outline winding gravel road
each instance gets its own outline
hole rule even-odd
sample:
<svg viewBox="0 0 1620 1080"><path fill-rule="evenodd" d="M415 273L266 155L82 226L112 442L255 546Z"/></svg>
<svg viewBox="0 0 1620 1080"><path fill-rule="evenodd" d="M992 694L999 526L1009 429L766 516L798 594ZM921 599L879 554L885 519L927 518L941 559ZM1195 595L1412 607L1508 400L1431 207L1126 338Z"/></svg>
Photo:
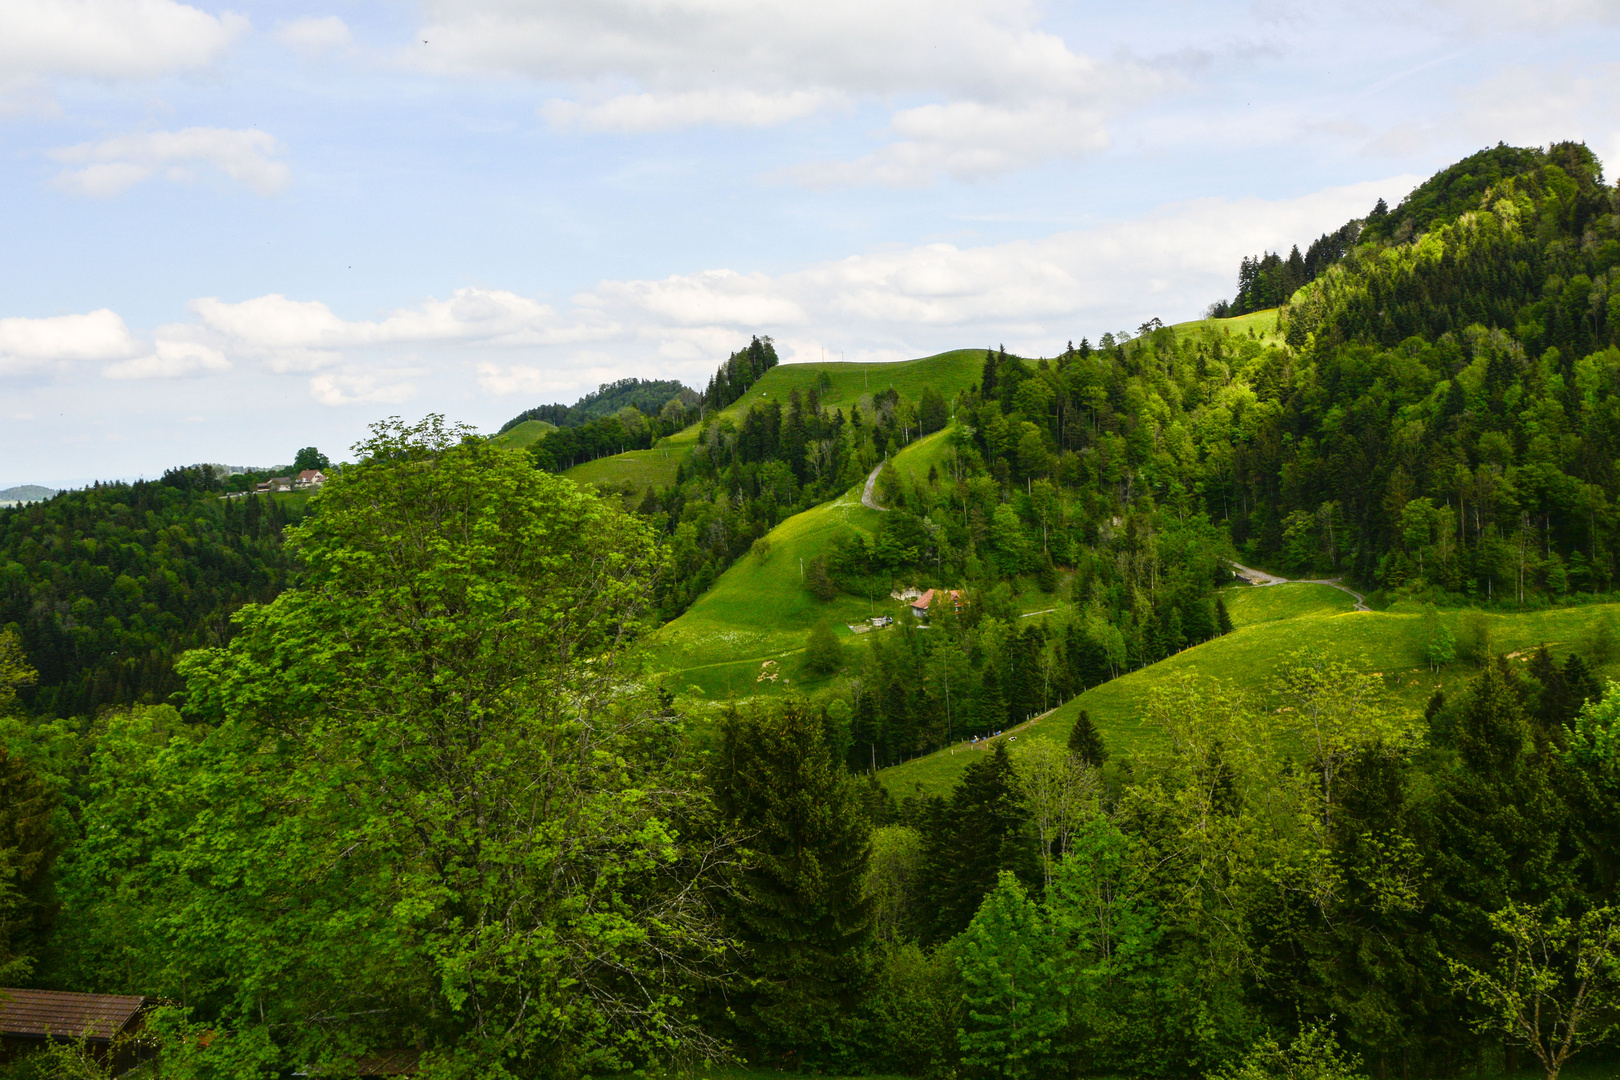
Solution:
<svg viewBox="0 0 1620 1080"><path fill-rule="evenodd" d="M1353 597L1355 610L1360 611L1370 611L1363 596L1345 586L1337 579L1289 579L1272 575L1262 571L1233 562L1229 563L1241 578L1258 587L1291 583L1300 583L1326 585L1344 592Z"/></svg>
<svg viewBox="0 0 1620 1080"><path fill-rule="evenodd" d="M888 508L882 506L876 502L873 496L875 483L885 463L880 463L869 475L866 481L861 499L862 504L867 507L879 511L886 512Z"/></svg>

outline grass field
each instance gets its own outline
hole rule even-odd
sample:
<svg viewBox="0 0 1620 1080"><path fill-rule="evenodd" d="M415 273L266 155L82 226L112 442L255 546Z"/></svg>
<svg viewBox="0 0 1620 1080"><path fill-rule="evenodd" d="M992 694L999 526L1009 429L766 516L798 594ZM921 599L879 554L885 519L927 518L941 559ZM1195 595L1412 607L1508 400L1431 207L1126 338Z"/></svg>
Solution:
<svg viewBox="0 0 1620 1080"><path fill-rule="evenodd" d="M527 420L502 433L491 437L491 442L514 448L522 448L527 447L549 432L556 430L556 425L541 420Z"/></svg>
<svg viewBox="0 0 1620 1080"><path fill-rule="evenodd" d="M1460 660L1433 674L1422 660L1423 618L1418 610L1356 612L1347 594L1327 586L1295 583L1266 587L1234 586L1222 592L1236 628L1232 634L1192 647L1164 661L1095 687L1016 733L1019 738L1066 740L1080 709L1087 709L1113 755L1149 753L1159 745L1159 734L1143 720L1142 710L1152 689L1187 674L1217 678L1247 689L1259 708L1269 708L1267 686L1286 653L1303 648L1319 648L1384 678L1394 704L1420 711L1437 688L1450 696L1475 677L1477 668ZM1496 652L1518 653L1521 663L1535 646L1545 643L1561 659L1605 626L1620 630L1620 605L1604 604L1513 614L1443 611L1442 618L1462 640L1467 620L1483 620ZM949 790L978 751L949 748L884 771L879 776L895 795ZM1620 671L1613 664L1601 674L1614 678Z"/></svg>
<svg viewBox="0 0 1620 1080"><path fill-rule="evenodd" d="M861 505L858 486L839 498L789 518L766 535L755 550L735 562L689 610L651 635L643 655L653 672L671 691L712 699L731 699L779 692L789 687L807 688L794 658L817 621L827 620L846 643L856 638L845 624L861 622L874 613L910 618L905 605L886 596L859 598L841 596L826 604L815 599L803 586L802 565L823 552L841 530L854 529L871 535L882 513ZM943 431L912 443L893 459L901 472L923 477L948 444ZM767 660L773 661L777 679L759 679Z"/></svg>
<svg viewBox="0 0 1620 1080"><path fill-rule="evenodd" d="M562 474L580 483L623 494L628 504L638 501L650 486L664 487L673 484L679 464L690 451L690 444L671 448L665 440L655 449L633 451L600 458L570 468Z"/></svg>

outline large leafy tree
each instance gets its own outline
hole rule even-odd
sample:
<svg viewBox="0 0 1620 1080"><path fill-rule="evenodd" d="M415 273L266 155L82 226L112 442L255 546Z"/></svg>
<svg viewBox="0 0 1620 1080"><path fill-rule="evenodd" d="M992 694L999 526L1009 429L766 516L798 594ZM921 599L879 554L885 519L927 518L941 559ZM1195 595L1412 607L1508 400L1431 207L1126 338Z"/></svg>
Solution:
<svg viewBox="0 0 1620 1080"><path fill-rule="evenodd" d="M210 1020L281 1062L331 1063L370 1049L419 1046L440 1069L457 1074L569 1075L583 1068L608 1067L699 1038L683 1019L683 976L718 937L680 836L702 835L701 808L681 774L678 728L659 701L621 693L611 649L636 629L654 556L645 531L620 510L433 416L415 427L386 421L358 449L363 461L329 481L313 518L291 537L306 568L302 587L242 613L232 646L186 659L190 719L211 726L202 738L163 741L147 806L123 790L88 810L86 869L154 946L138 963L142 988L198 1005Z"/></svg>

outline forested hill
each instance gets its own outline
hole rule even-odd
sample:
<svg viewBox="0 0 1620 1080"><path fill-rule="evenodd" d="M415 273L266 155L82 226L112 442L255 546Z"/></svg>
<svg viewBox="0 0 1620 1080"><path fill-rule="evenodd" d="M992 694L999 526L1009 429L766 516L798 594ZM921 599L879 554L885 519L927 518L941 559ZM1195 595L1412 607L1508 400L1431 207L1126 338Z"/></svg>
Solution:
<svg viewBox="0 0 1620 1080"><path fill-rule="evenodd" d="M1201 466L1186 476L1203 489L1205 508L1230 520L1234 539L1252 555L1296 572L1348 572L1370 584L1512 598L1610 589L1616 577L1616 454L1620 447L1620 289L1610 290L1620 258L1616 197L1587 148L1566 142L1543 151L1498 148L1444 171L1415 191L1346 256L1296 293L1277 315L1289 346L1227 379L1189 427ZM1161 333L1145 345L1162 366L1196 346Z"/></svg>
<svg viewBox="0 0 1620 1080"><path fill-rule="evenodd" d="M229 616L245 603L270 601L286 586L290 566L281 546L282 527L301 515L302 496L221 498L222 485L209 468L172 469L160 481L107 484L61 494L49 501L0 511L0 631L15 630L37 678L22 694L31 711L44 716L92 716L105 706L163 702L181 686L173 662L187 649L226 642L232 631Z"/></svg>
<svg viewBox="0 0 1620 1080"><path fill-rule="evenodd" d="M597 390L584 396L572 406L557 404L538 406L524 411L505 423L498 431L503 433L528 420L541 420L562 428L578 427L591 421L609 417L624 408L634 408L650 416L656 416L661 408L674 397L696 399L696 394L677 380L649 380L632 377L601 385Z"/></svg>

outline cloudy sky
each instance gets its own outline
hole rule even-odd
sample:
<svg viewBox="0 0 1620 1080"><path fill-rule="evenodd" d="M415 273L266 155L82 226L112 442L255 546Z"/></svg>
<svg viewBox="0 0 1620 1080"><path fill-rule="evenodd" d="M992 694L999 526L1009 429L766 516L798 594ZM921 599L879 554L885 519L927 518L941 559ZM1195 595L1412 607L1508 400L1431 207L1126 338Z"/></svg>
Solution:
<svg viewBox="0 0 1620 1080"><path fill-rule="evenodd" d="M1035 355L1155 317L1186 320L1231 291L1241 256L1309 240L1483 145L1583 139L1611 164L1620 159L1620 0L1035 4L1011 0L286 0L276 3L155 0L4 0L0 27L0 486L148 475L194 460L276 465L311 443L340 458L374 418L438 411L490 431L516 412L628 375L703 380L750 333L772 334L785 359L891 360L988 343Z"/></svg>

